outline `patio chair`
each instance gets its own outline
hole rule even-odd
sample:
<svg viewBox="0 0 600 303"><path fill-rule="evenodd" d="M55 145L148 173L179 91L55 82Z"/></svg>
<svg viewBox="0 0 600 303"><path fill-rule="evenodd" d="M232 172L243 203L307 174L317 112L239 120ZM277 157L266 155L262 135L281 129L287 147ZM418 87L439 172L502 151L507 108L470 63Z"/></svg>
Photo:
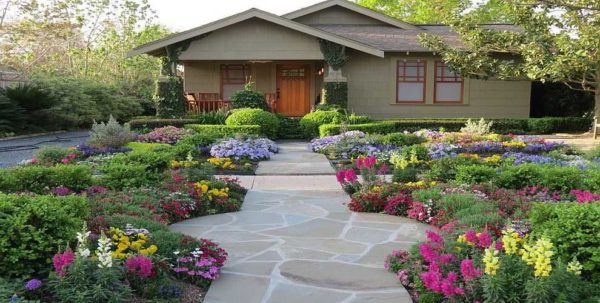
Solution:
<svg viewBox="0 0 600 303"><path fill-rule="evenodd" d="M593 125L593 139L596 140L598 135L598 128L600 128L600 124L598 120L598 118L594 118Z"/></svg>
<svg viewBox="0 0 600 303"><path fill-rule="evenodd" d="M196 97L194 93L185 93L186 103L186 108L188 112L191 112L198 113L198 106Z"/></svg>

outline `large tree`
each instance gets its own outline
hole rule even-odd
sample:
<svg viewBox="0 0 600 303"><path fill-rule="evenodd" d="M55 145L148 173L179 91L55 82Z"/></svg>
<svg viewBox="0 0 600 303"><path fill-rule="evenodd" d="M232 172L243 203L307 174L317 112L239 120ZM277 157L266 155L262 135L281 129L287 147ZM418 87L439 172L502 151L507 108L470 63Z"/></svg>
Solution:
<svg viewBox="0 0 600 303"><path fill-rule="evenodd" d="M492 77L503 79L525 78L545 82L563 82L575 89L595 91L595 116L600 118L600 0L506 0L511 18L517 27L512 30L501 31L484 26L477 25L476 12L468 10L468 5L464 3L451 13L445 15L447 22L461 38L464 45L460 47L451 47L440 37L428 34L421 35L422 43L442 55L444 60L454 69L466 76L485 79Z"/></svg>
<svg viewBox="0 0 600 303"><path fill-rule="evenodd" d="M0 64L6 65L30 75L38 74L64 76L96 80L101 82L139 89L141 84L144 90L150 90L144 94L151 93L154 78L158 76L160 64L158 59L147 56L138 56L134 58L126 58L127 52L133 47L165 36L169 32L163 27L155 24L155 14L146 0L60 0L44 1L32 0L12 1L4 0L9 11L2 27L5 34L0 40Z"/></svg>
<svg viewBox="0 0 600 303"><path fill-rule="evenodd" d="M411 23L422 24L441 24L445 23L445 16L462 6L465 2L462 0L356 0L357 4L379 11L403 21ZM509 21L505 10L505 6L503 0L497 0L479 1L473 0L468 2L471 9L476 8L477 20L481 23Z"/></svg>

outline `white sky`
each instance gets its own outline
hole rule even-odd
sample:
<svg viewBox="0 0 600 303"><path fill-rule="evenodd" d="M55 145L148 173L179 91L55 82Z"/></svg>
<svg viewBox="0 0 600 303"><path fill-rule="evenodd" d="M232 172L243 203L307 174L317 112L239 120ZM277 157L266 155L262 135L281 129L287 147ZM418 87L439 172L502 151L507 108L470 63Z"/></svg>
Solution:
<svg viewBox="0 0 600 303"><path fill-rule="evenodd" d="M180 31L189 29L244 11L253 7L267 11L279 15L323 1L324 0L149 0L152 7L157 13L160 23L175 31Z"/></svg>

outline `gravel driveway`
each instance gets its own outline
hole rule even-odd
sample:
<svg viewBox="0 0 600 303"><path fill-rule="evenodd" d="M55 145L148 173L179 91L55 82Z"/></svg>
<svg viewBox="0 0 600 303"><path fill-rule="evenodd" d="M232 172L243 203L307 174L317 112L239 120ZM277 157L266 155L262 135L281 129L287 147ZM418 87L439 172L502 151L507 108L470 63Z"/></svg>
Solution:
<svg viewBox="0 0 600 303"><path fill-rule="evenodd" d="M34 152L42 146L51 146L70 147L85 143L85 142L89 136L89 130L79 130L32 137L11 139L2 141L0 141L0 168L4 168L16 165L23 160L30 159L32 158Z"/></svg>

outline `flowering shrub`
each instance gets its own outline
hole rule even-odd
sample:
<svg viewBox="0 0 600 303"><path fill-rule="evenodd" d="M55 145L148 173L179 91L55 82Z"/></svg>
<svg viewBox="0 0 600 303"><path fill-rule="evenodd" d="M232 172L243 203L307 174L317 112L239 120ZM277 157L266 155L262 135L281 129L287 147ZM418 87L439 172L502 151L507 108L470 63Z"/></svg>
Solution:
<svg viewBox="0 0 600 303"><path fill-rule="evenodd" d="M218 142L211 147L210 153L212 157L223 158L231 158L236 160L247 159L255 161L269 159L273 154L278 152L279 148L273 141L263 138L257 139L247 139L243 140L233 139L229 139Z"/></svg>
<svg viewBox="0 0 600 303"><path fill-rule="evenodd" d="M185 280L201 286L206 286L213 280L217 279L220 274L220 269L223 265L227 257L227 253L215 243L204 239L200 241L199 246L187 252L176 251L174 253L176 257L171 269L175 272L177 276Z"/></svg>
<svg viewBox="0 0 600 303"><path fill-rule="evenodd" d="M157 250L157 246L153 244L147 245L151 234L145 229L137 229L127 223L126 229L122 230L117 228L111 227L109 231L111 238L116 244L115 249L111 254L112 257L118 259L126 259L134 255L140 254L145 256L154 254Z"/></svg>
<svg viewBox="0 0 600 303"><path fill-rule="evenodd" d="M99 155L114 154L119 153L123 153L131 151L131 149L127 147L96 147L83 144L82 145L78 145L76 148L78 152L82 154L83 157L89 157Z"/></svg>
<svg viewBox="0 0 600 303"><path fill-rule="evenodd" d="M193 134L193 130L183 128L179 128L172 126L165 126L167 127L156 128L150 133L137 136L137 141L141 142L152 143L174 144L186 136Z"/></svg>

